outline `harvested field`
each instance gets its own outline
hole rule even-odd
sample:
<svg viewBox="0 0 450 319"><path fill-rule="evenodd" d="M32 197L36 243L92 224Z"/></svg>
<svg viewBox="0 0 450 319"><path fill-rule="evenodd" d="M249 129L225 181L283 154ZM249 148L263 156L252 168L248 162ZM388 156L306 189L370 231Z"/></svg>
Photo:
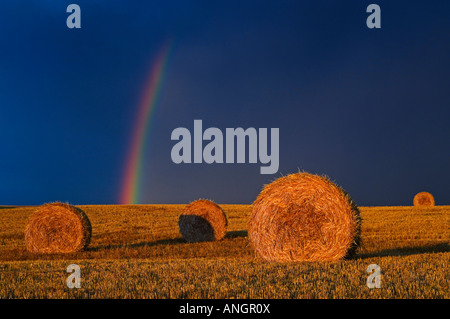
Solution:
<svg viewBox="0 0 450 319"><path fill-rule="evenodd" d="M282 263L266 262L255 255L247 236L247 223L252 207L248 205L220 205L228 217L228 229L225 238L217 242L186 243L179 234L178 219L185 205L135 205L129 206L111 205L76 206L85 212L92 224L92 238L87 250L72 254L34 254L26 251L24 231L28 218L37 207L3 208L0 212L0 298L209 298L450 298L450 231L450 206L418 207L360 207L361 217L361 244L353 259L330 262L300 262ZM66 268L71 263L80 264L82 271L82 289L68 289L65 283L67 277ZM366 286L367 266L372 263L379 264L382 272L381 289L370 289Z"/></svg>

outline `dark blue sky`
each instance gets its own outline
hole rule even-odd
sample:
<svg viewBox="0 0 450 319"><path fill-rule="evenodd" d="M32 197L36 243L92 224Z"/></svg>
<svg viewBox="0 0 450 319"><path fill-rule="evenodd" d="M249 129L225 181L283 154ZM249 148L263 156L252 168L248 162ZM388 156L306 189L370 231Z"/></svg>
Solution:
<svg viewBox="0 0 450 319"><path fill-rule="evenodd" d="M69 1L1 1L0 9L0 204L37 204L58 200L78 204L113 204L119 201L124 169L138 106L152 60L167 40L172 38L174 46L146 145L141 203L186 203L201 197L224 203L251 203L265 184L284 174L303 170L327 175L347 190L359 205L410 205L415 193L426 190L434 194L437 204L450 204L450 1L302 1L94 1L75 0ZM193 128L193 119L202 119L204 128L280 128L280 169L276 175L259 175L260 164L174 164L171 160L171 131L178 127ZM368 29L366 8L372 2L381 6L382 29ZM66 8L71 2L81 6L81 29L68 29Z"/></svg>

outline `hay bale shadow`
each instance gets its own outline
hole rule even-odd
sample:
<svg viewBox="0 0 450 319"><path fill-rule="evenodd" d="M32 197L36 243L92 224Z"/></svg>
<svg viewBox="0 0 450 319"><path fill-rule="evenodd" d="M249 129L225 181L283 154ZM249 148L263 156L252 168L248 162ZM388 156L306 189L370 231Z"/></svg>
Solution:
<svg viewBox="0 0 450 319"><path fill-rule="evenodd" d="M450 252L450 245L447 243L440 243L438 244L425 246L407 247L387 249L375 252L367 253L357 254L354 259L363 259L377 257L385 257L417 255L420 254L431 253Z"/></svg>
<svg viewBox="0 0 450 319"><path fill-rule="evenodd" d="M248 237L248 231L244 230L240 230L238 231L230 231L226 234L225 238L234 239L232 238Z"/></svg>
<svg viewBox="0 0 450 319"><path fill-rule="evenodd" d="M187 242L181 238L176 238L174 239L163 239L151 242L143 242L131 244L127 244L105 245L93 247L88 247L85 251L91 252L95 252L105 250L112 250L124 248L133 248L150 247L162 245L176 245L181 244Z"/></svg>

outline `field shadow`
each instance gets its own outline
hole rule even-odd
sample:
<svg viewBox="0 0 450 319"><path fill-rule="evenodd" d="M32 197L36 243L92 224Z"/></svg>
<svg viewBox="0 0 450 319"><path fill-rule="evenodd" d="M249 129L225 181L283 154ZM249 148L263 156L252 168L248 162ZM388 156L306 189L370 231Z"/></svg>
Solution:
<svg viewBox="0 0 450 319"><path fill-rule="evenodd" d="M156 241L135 243L133 244L125 244L127 243L122 244L104 245L92 247L89 247L85 250L88 252L96 252L100 251L131 248L137 248L152 247L162 245L176 245L190 243L182 237L177 238L167 239L156 240ZM248 236L248 232L245 230L241 230L237 231L230 231L226 233L225 238L230 239L240 238L244 238Z"/></svg>
<svg viewBox="0 0 450 319"><path fill-rule="evenodd" d="M93 247L89 247L85 250L89 252L94 252L104 250L111 250L125 248L134 248L151 247L161 245L178 245L176 244L186 243L185 239L179 238L176 238L172 239L164 239L151 242L143 242L131 244L125 244L105 245Z"/></svg>
<svg viewBox="0 0 450 319"><path fill-rule="evenodd" d="M241 230L237 231L231 231L227 232L225 238L233 239L234 238L247 237L248 235L248 231L244 230Z"/></svg>
<svg viewBox="0 0 450 319"><path fill-rule="evenodd" d="M450 252L450 245L447 243L441 243L439 244L431 245L427 246L407 247L399 248L387 249L375 252L356 254L353 259L363 259L375 257L401 256L415 255L429 253Z"/></svg>

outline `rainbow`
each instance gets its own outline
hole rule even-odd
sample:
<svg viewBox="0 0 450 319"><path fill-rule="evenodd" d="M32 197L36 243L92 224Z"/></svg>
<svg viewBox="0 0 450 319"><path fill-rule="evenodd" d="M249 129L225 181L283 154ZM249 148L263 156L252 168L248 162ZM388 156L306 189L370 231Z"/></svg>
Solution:
<svg viewBox="0 0 450 319"><path fill-rule="evenodd" d="M137 204L139 199L140 189L140 180L142 169L143 157L146 137L150 128L152 114L153 114L156 107L160 90L164 77L167 64L172 47L171 42L167 42L162 48L152 64L151 70L140 102L129 152L126 164L120 198L120 204Z"/></svg>

